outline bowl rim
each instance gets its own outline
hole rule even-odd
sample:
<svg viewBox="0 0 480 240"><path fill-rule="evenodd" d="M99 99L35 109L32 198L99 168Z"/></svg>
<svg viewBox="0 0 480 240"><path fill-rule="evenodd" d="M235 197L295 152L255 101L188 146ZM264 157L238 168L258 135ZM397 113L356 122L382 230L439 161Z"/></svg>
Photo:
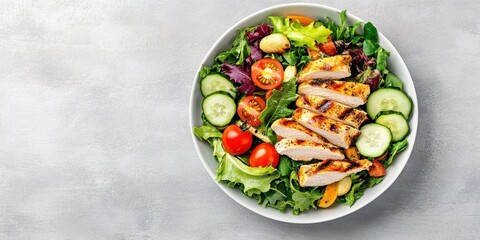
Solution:
<svg viewBox="0 0 480 240"><path fill-rule="evenodd" d="M405 156L406 160L398 163L400 168L398 172L390 173L395 175L387 182L383 180L384 186L377 193L370 193L370 199L362 202L357 202L346 211L336 215L321 218L303 219L301 214L296 216L295 221L290 220L291 218L280 217L284 215L271 215L261 211L257 211L257 208L266 208L259 204L252 206L243 203L244 200L254 200L243 194L240 196L245 199L238 199L231 191L239 190L228 187L226 184L217 181L215 171L211 170L207 164L206 160L200 153L199 141L192 130L194 126L194 118L193 114L195 105L194 100L195 93L198 92L198 85L199 73L202 67L224 39L233 31L237 31L240 26L254 18L273 10L291 7L305 7L322 8L329 11L339 12L342 10L321 4L311 3L287 3L276 5L259 10L241 19L225 31L216 41L209 50L203 59L195 74L190 95L189 108L189 117L190 133L197 153L205 169L218 187L232 199L239 204L253 212L267 218L282 222L300 224L312 224L330 221L350 214L364 207L375 200L387 190L396 180L403 171L406 164L409 160L414 147L417 134L418 124L418 104L415 86L410 73L403 59L391 42L378 30L379 37L382 41L382 46L389 45L389 51L394 53L399 56L400 66L405 72L411 85L411 90L408 94L413 102L413 110L410 121L415 128L411 127L409 135L414 136L409 140L407 149L401 153ZM363 22L367 22L360 18L347 12L348 21ZM285 211L285 213L277 212L283 214L291 214L291 211ZM211 161L213 157L208 160Z"/></svg>

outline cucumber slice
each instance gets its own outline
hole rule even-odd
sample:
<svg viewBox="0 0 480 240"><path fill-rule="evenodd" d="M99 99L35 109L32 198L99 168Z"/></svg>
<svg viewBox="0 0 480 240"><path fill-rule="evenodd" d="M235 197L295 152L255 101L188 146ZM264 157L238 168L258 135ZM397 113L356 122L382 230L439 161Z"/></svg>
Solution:
<svg viewBox="0 0 480 240"><path fill-rule="evenodd" d="M398 89L390 88L382 88L372 93L369 97L366 104L366 110L370 118L374 119L380 111L394 111L401 112L407 120L412 110L412 104L411 100L406 93Z"/></svg>
<svg viewBox="0 0 480 240"><path fill-rule="evenodd" d="M236 96L236 89L232 82L223 76L219 74L210 74L201 80L200 85L202 96L207 96L214 92L223 91L228 92L234 99Z"/></svg>
<svg viewBox="0 0 480 240"><path fill-rule="evenodd" d="M236 111L236 105L234 100L229 93L221 91L210 94L204 98L202 104L202 109L208 122L215 126L222 127L228 125L232 120L235 115Z"/></svg>
<svg viewBox="0 0 480 240"><path fill-rule="evenodd" d="M357 148L361 155L367 157L371 157L373 158L378 157L385 153L389 147L392 139L391 131L386 127L382 125L374 123L370 123L363 126L360 130L361 134L357 140L356 143Z"/></svg>
<svg viewBox="0 0 480 240"><path fill-rule="evenodd" d="M402 140L403 140L408 133L409 131L409 126L407 121L404 117L402 113L390 111L386 112L380 112L378 117L376 118L375 123L377 123L385 126L389 128L392 134L392 141L395 142Z"/></svg>

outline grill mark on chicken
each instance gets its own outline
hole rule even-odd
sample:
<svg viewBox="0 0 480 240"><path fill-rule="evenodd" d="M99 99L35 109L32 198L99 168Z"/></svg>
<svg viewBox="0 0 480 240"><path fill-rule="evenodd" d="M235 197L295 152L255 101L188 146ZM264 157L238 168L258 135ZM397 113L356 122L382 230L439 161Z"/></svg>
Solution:
<svg viewBox="0 0 480 240"><path fill-rule="evenodd" d="M349 108L347 109L341 113L338 117L339 119L343 120L350 115L352 115L354 113L354 109L353 108Z"/></svg>
<svg viewBox="0 0 480 240"><path fill-rule="evenodd" d="M313 171L311 172L315 172L315 173L326 168L332 164L333 162L330 160L327 160L323 161L321 165L320 165Z"/></svg>
<svg viewBox="0 0 480 240"><path fill-rule="evenodd" d="M356 162L348 160L345 161L348 161L350 163L349 167L345 169L344 173L345 172L348 171L352 169L360 166L361 165Z"/></svg>
<svg viewBox="0 0 480 240"><path fill-rule="evenodd" d="M323 100L321 104L317 106L317 108L316 109L321 112L326 112L332 107L333 103L332 101L326 99L324 100Z"/></svg>

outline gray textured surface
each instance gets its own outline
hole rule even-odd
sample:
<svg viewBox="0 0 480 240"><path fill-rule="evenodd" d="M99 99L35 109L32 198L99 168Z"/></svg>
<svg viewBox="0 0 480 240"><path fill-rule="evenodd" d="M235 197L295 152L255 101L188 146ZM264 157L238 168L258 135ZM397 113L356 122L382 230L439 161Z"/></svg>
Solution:
<svg viewBox="0 0 480 240"><path fill-rule="evenodd" d="M188 124L188 102L191 82L199 63L217 38L238 20L258 10L282 1L211 1L200 4L195 1L187 1L172 5L170 1L48 1L1 1L0 6L0 239L230 239L273 239L310 237L332 239L475 239L480 235L480 194L479 127L480 26L478 1L353 1L349 2L325 1L321 3L343 9L372 22L391 40L403 57L414 79L419 100L420 124L416 145L409 163L394 185L375 201L356 213L328 223L301 226L276 222L257 215L237 204L218 188L201 165L191 142Z"/></svg>

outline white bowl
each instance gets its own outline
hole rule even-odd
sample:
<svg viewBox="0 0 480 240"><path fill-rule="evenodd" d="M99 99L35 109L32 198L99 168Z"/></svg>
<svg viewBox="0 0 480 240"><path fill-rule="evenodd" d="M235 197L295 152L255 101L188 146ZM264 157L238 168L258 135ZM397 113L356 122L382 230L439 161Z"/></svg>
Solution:
<svg viewBox="0 0 480 240"><path fill-rule="evenodd" d="M384 180L379 184L370 189L367 189L364 196L362 197L351 207L338 204L328 209L312 209L299 215L293 215L291 211L287 211L282 213L275 209L258 205L255 200L246 196L238 189L230 188L224 183L217 183L220 188L235 201L254 212L266 217L283 222L296 223L318 223L336 219L354 212L360 209L375 199L386 190L390 187L402 171L408 160L413 148L417 131L418 119L418 106L416 94L413 82L409 72L404 62L398 52L385 36L379 33L379 44L391 53L388 59L388 66L389 70L396 74L404 82L404 89L412 99L414 105L413 112L409 121L411 131L408 137L409 145L407 149L396 157L393 163L387 170L387 174ZM202 65L211 66L216 55L222 51L230 48L232 42L237 34L237 30L257 25L265 21L269 15L303 15L318 19L324 19L325 16L329 16L338 23L339 21L339 9L317 4L295 3L289 4L279 5L261 10L243 19L229 29L220 37L207 54L200 66L194 79L192 89L190 101L190 127L197 126L201 126L201 105L202 98L199 88L200 77L198 73ZM197 137L192 132L192 137L198 154L204 166L212 178L215 182L216 171L218 163L213 157L211 148L207 143L199 141ZM349 24L360 21L365 23L365 21L353 15L348 14ZM205 179L199 179L200 182Z"/></svg>

